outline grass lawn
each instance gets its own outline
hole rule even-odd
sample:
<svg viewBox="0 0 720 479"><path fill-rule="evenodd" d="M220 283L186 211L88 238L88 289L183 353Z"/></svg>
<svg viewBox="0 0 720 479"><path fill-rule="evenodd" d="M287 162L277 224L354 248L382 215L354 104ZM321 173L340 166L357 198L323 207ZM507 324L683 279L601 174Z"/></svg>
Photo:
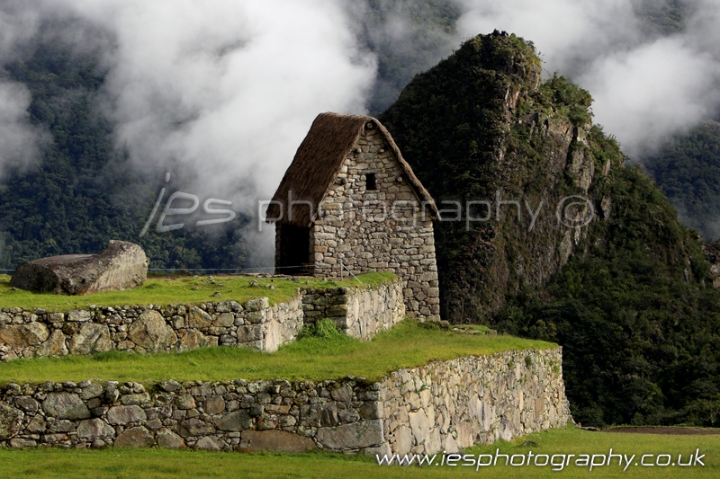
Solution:
<svg viewBox="0 0 720 479"><path fill-rule="evenodd" d="M521 467L500 466L484 468L477 472L474 467L426 466L422 467L378 466L374 458L354 455L311 453L294 455L282 454L253 454L201 452L197 451L133 450L108 449L99 451L46 449L0 450L0 478L131 478L135 479L158 478L322 478L365 479L378 477L385 478L543 478L547 477L628 478L720 478L720 435L708 436L681 436L592 432L569 427L526 436L511 443L500 442L490 446L476 447L466 450L465 454L494 454L498 447L503 454L526 454L531 451L535 454L607 454L611 447L616 454L635 455L637 461L644 454L669 454L675 459L680 453L686 458L698 448L704 456L705 467L651 467L631 466L624 473L615 459L612 466L598 467L591 471L586 467L569 466L558 472L552 471L550 467L525 466ZM538 444L532 448L521 446L528 439Z"/></svg>
<svg viewBox="0 0 720 479"><path fill-rule="evenodd" d="M246 349L225 347L208 348L180 353L150 355L144 356L115 351L92 356L68 356L61 358L21 359L0 364L0 383L16 382L73 381L94 378L109 380L147 382L167 380L220 380L242 378L247 380L281 378L318 380L340 378L350 375L375 380L396 369L423 365L433 360L446 360L461 356L490 354L498 351L557 347L553 343L521 339L510 336L471 335L440 329L433 325L406 320L389 330L379 333L372 341L360 341L338 333L330 337L306 337L282 347L275 354L263 353Z"/></svg>
<svg viewBox="0 0 720 479"><path fill-rule="evenodd" d="M179 276L151 277L142 285L132 290L98 293L81 296L69 296L44 293L40 294L13 288L9 285L10 275L0 275L0 308L22 307L28 309L42 308L48 311L62 312L77 309L86 308L92 305L100 306L192 304L233 300L242 303L250 299L267 296L272 304L286 301L296 295L299 287L329 288L341 286L352 287L368 284L376 286L383 282L392 280L396 275L386 272L376 272L360 275L355 279L346 279L342 281L325 281L319 278L305 277L298 277L298 282L288 279L274 278L270 279L245 276ZM272 285L275 289L267 288ZM257 286L250 285L255 282Z"/></svg>

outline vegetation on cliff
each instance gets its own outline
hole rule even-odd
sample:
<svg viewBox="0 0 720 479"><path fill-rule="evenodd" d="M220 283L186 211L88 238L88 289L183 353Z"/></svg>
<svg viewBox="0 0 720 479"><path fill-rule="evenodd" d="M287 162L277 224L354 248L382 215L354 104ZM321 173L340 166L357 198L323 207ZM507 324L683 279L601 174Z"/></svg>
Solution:
<svg viewBox="0 0 720 479"><path fill-rule="evenodd" d="M558 223L555 213L565 197L585 194L595 172L621 167L623 157L612 153L613 143L600 144L604 137L599 128L590 128L590 95L558 76L540 85L540 62L531 45L512 35L497 32L467 41L455 54L413 80L396 103L379 117L389 129L417 175L433 196L444 214L444 220L436 225L436 243L441 285L442 316L455 322L477 321L485 318L503 304L506 292L515 292L526 284L540 285L564 263L577 242L575 230Z"/></svg>
<svg viewBox="0 0 720 479"><path fill-rule="evenodd" d="M661 150L644 161L644 166L653 177L660 188L678 209L685 224L698 230L706 240L716 240L720 238L720 123L711 121L698 126L687 134L677 135L667 142Z"/></svg>
<svg viewBox="0 0 720 479"><path fill-rule="evenodd" d="M457 322L488 322L515 334L559 342L564 348L564 371L574 418L587 426L614 423L687 423L715 425L720 407L720 294L709 285L709 268L696 233L679 223L676 212L662 193L638 167L626 167L617 143L590 122L590 95L557 76L540 85L538 61L531 46L515 36L496 33L468 41L454 55L415 79L382 118L421 180L445 210L451 201L491 200L494 208L508 208L501 217L482 222L439 222L436 237L444 316ZM588 203L565 219L552 214L539 215L532 229L527 213L519 222L515 206L497 205L497 192L502 192L502 200L518 200L525 215L525 202L534 208L543 200L554 207L572 194L588 198ZM593 220L586 226L568 221L594 211ZM552 208L552 212L566 214L568 210Z"/></svg>

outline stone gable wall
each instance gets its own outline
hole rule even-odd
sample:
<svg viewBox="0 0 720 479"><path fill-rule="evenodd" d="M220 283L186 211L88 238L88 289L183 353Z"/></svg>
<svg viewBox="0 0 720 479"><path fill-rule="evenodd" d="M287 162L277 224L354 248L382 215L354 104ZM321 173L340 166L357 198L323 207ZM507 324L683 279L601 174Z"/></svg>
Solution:
<svg viewBox="0 0 720 479"><path fill-rule="evenodd" d="M310 231L310 259L314 264L313 274L317 276L348 276L342 264L355 274L368 271L392 271L403 279L403 292L408 315L426 319L439 319L439 288L431 213L429 209L423 214L421 202L403 175L402 169L377 128L366 128L346 159L335 181L330 187L321 206L323 216L317 219ZM375 172L377 191L366 191L366 173Z"/></svg>
<svg viewBox="0 0 720 479"><path fill-rule="evenodd" d="M399 371L378 382L368 382L361 378L347 378L337 381L263 381L177 382L172 380L146 386L136 383L99 382L24 384L12 384L0 389L0 447L58 446L63 447L141 447L190 448L212 450L275 450L298 452L315 449L373 454L454 452L470 445L565 425L570 418L560 369L561 349L552 350L510 351L487 356L462 358Z"/></svg>
<svg viewBox="0 0 720 479"><path fill-rule="evenodd" d="M388 328L405 318L401 281L397 278L391 282L377 287L330 288L326 290L307 290L287 302L271 306L267 297L250 300L241 305L234 301L208 303L199 305L98 307L61 313L7 307L0 312L0 360L4 361L25 357L53 357L69 355L87 355L114 350L132 350L143 354L187 350L213 346L246 347L269 352L276 351L280 345L294 341L305 322L330 317L350 336L368 340L377 331Z"/></svg>

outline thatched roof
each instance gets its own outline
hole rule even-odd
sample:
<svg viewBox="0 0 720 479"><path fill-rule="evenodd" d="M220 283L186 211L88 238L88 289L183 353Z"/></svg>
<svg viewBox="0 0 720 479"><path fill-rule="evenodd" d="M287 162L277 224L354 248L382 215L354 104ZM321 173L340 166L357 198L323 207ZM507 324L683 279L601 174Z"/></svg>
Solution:
<svg viewBox="0 0 720 479"><path fill-rule="evenodd" d="M317 218L317 209L340 170L346 157L364 130L365 126L368 122L373 122L393 152L408 182L414 190L419 200L429 202L429 208L435 218L440 217L437 208L428 191L423 187L402 155L387 129L376 119L368 116L344 115L333 113L321 113L314 121L307 135L299 147L291 164L287 170L273 198L273 202L280 202L283 206L284 216L288 213L287 202L291 195L293 201L309 201L313 205L314 215L310 216L309 208L302 206L294 206L292 221L285 217L281 218L279 222L292 224L303 227L309 227ZM269 222L279 217L281 212L278 204L271 204L267 209L266 216Z"/></svg>

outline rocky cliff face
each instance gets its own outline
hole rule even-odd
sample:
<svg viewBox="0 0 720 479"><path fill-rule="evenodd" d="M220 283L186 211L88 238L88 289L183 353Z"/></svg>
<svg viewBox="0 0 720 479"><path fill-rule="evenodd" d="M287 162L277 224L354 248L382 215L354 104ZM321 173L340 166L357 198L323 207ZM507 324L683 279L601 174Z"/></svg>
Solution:
<svg viewBox="0 0 720 479"><path fill-rule="evenodd" d="M411 166L443 211L444 221L437 224L436 237L443 317L454 322L479 321L502 306L505 295L528 285L541 285L566 262L572 253L585 245L589 221L601 221L611 213L612 199L601 192L601 185L611 170L623 166L623 157L616 144L591 124L590 94L557 76L542 84L540 61L531 45L516 36L496 32L490 35L481 35L463 44L455 54L413 80L397 102L379 117L393 135Z"/></svg>
<svg viewBox="0 0 720 479"><path fill-rule="evenodd" d="M621 424L695 424L716 427L720 396L720 292L712 287L720 270L707 262L698 234L682 225L666 197L638 167L627 166L616 142L591 123L590 94L556 76L540 84L540 66L531 44L516 37L497 33L468 40L455 54L413 80L395 105L381 116L416 173L434 197L447 220L435 225L442 314L453 322L486 321L512 334L558 342L563 348L564 376L573 417L585 425Z"/></svg>

